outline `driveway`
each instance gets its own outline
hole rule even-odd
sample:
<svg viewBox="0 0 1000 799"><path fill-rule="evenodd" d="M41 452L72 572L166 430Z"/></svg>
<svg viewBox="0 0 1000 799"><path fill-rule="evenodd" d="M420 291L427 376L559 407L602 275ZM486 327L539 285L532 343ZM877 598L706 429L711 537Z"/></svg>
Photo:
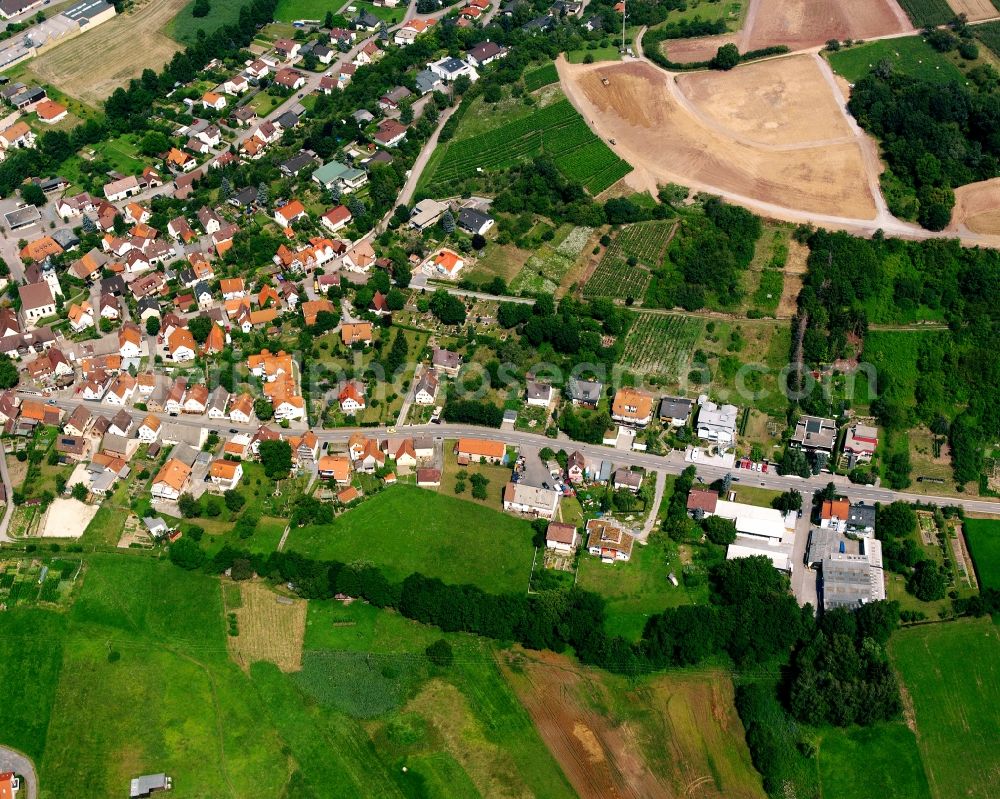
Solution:
<svg viewBox="0 0 1000 799"><path fill-rule="evenodd" d="M28 757L17 751L9 748L0 746L0 772L11 771L23 777L21 789L24 793L18 792L22 799L37 799L38 793L38 779L32 762Z"/></svg>

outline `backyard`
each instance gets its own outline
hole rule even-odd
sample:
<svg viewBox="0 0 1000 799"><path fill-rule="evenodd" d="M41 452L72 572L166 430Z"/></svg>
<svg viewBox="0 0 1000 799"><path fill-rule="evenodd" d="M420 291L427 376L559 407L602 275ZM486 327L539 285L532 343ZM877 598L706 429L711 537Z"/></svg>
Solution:
<svg viewBox="0 0 1000 799"><path fill-rule="evenodd" d="M332 525L308 527L292 530L286 548L311 557L351 563L361 559L380 567L391 581L400 581L414 571L452 583L470 583L493 592L526 590L533 552L531 527L525 521L440 493L401 485L388 488L337 518Z"/></svg>

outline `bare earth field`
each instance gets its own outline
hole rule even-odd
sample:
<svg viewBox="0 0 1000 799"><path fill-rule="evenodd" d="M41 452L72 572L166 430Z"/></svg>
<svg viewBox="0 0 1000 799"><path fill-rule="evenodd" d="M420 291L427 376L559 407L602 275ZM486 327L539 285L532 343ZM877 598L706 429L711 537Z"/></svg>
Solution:
<svg viewBox="0 0 1000 799"><path fill-rule="evenodd" d="M833 88L813 56L803 56L744 66L722 75L685 76L681 85L672 76L645 62L581 65L557 61L564 91L599 136L616 141L616 151L636 168L633 187L655 191L656 184L674 182L722 195L766 214L799 221L805 211L818 223L876 219L876 206L872 189L878 159L865 157L858 132L846 127L844 113L833 100ZM690 86L695 99L684 93Z"/></svg>
<svg viewBox="0 0 1000 799"><path fill-rule="evenodd" d="M688 798L764 799L759 777L753 770L744 740L744 732L733 705L731 681L724 675L673 673L630 686L614 677L576 666L564 656L540 652L501 655L502 669L531 716L547 746L582 799L661 799Z"/></svg>
<svg viewBox="0 0 1000 799"><path fill-rule="evenodd" d="M299 671L302 667L302 646L304 638L308 602L304 600L281 597L282 603L278 602L279 596L260 583L248 582L239 583L242 606L231 611L236 614L239 634L228 638L230 653L234 661L244 669L248 669L252 663L263 660L270 661L286 672Z"/></svg>
<svg viewBox="0 0 1000 799"><path fill-rule="evenodd" d="M791 238L788 243L789 252L784 271L783 291L776 314L779 319L793 318L797 310L797 299L802 287L805 274L807 270L807 259L810 251L807 246Z"/></svg>
<svg viewBox="0 0 1000 799"><path fill-rule="evenodd" d="M1000 177L961 186L955 190L956 202L949 230L959 231L964 228L975 233L1000 235Z"/></svg>
<svg viewBox="0 0 1000 799"><path fill-rule="evenodd" d="M829 39L863 39L911 30L913 26L895 0L760 0L752 4L745 24L741 50L746 51L784 44L792 50L804 49L824 44Z"/></svg>
<svg viewBox="0 0 1000 799"><path fill-rule="evenodd" d="M949 7L957 14L965 14L969 21L978 21L997 17L999 13L990 0L947 0Z"/></svg>
<svg viewBox="0 0 1000 799"><path fill-rule="evenodd" d="M743 80L732 80L729 74L714 71L678 75L676 82L690 110L711 125L720 126L737 138L767 145L781 145L828 141L834 144L853 140L852 132L834 99L829 86L820 76L814 59L808 56L796 57L767 61L745 67L746 73Z"/></svg>
<svg viewBox="0 0 1000 799"><path fill-rule="evenodd" d="M668 58L672 61L679 64L709 60L714 57L719 47L728 43L740 43L741 33L730 33L697 38L667 40L661 43Z"/></svg>
<svg viewBox="0 0 1000 799"><path fill-rule="evenodd" d="M126 85L131 78L138 77L146 67L158 72L182 46L161 32L189 0L148 0L131 11L117 16L103 24L35 58L31 63L32 71L42 80L53 84L71 96L92 104L99 104L117 88Z"/></svg>

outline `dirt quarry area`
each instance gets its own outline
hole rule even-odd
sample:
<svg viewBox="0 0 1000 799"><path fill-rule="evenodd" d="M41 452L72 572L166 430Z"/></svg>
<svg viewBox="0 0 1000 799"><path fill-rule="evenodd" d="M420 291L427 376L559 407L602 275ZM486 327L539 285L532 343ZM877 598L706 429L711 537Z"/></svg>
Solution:
<svg viewBox="0 0 1000 799"><path fill-rule="evenodd" d="M744 52L772 46L785 45L794 50L818 46L831 39L863 39L912 30L913 25L895 0L757 0L752 3L746 19L740 50Z"/></svg>
<svg viewBox="0 0 1000 799"><path fill-rule="evenodd" d="M969 21L978 21L997 17L1000 13L990 0L947 0L949 7L954 11L956 15L965 14Z"/></svg>
<svg viewBox="0 0 1000 799"><path fill-rule="evenodd" d="M962 231L963 229L976 233L990 235L1000 235L1000 177L959 187L955 190L956 202L949 230Z"/></svg>
<svg viewBox="0 0 1000 799"><path fill-rule="evenodd" d="M99 26L36 57L31 63L32 72L41 79L53 84L71 96L92 104L99 104L117 88L124 86L148 67L158 72L182 46L161 32L189 0L141 0L133 10L119 15Z"/></svg>
<svg viewBox="0 0 1000 799"><path fill-rule="evenodd" d="M730 43L740 44L741 34L737 33L731 33L697 38L664 40L661 44L667 57L672 61L679 64L711 60L722 45Z"/></svg>
<svg viewBox="0 0 1000 799"><path fill-rule="evenodd" d="M623 679L576 666L564 656L539 652L509 652L501 655L501 667L531 716L541 736L581 799L681 799L762 799L765 795L758 775L754 772L744 738L744 731L734 707L731 682L724 674L672 675L651 679L631 687Z"/></svg>
<svg viewBox="0 0 1000 799"><path fill-rule="evenodd" d="M792 58L767 61L747 66L741 79L738 73L704 72L678 75L676 82L689 110L708 124L721 128L739 138L752 140L756 143L779 146L823 141L840 142L853 136L851 128L837 106L828 83L824 80L814 59L808 56L797 56Z"/></svg>
<svg viewBox="0 0 1000 799"><path fill-rule="evenodd" d="M775 216L784 208L842 219L873 220L877 213L861 145L834 99L834 88L813 56L805 55L745 66L720 75L690 75L677 79L647 63L572 65L561 59L557 63L564 91L598 135L615 142L615 150L637 169L629 179L634 188L656 190L656 185L674 182L717 194Z"/></svg>

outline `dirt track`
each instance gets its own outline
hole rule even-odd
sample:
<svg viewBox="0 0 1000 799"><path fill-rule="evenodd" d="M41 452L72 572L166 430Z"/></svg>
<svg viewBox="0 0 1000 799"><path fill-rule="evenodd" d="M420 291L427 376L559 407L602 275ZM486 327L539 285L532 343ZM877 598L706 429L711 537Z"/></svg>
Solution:
<svg viewBox="0 0 1000 799"><path fill-rule="evenodd" d="M31 62L31 70L42 79L52 83L70 95L92 104L99 104L117 88L126 85L129 80L140 75L143 69L149 68L158 72L182 46L161 32L189 0L148 0L135 10L119 15L94 29L39 56Z"/></svg>
<svg viewBox="0 0 1000 799"><path fill-rule="evenodd" d="M966 230L979 234L1000 235L1000 177L959 187L955 190L956 202L949 231L962 232Z"/></svg>
<svg viewBox="0 0 1000 799"><path fill-rule="evenodd" d="M876 219L876 206L859 143L843 123L843 114L829 96L823 102L824 78L811 55L746 66L722 76L685 76L683 82L645 62L573 66L560 59L557 65L568 97L603 138L615 139L618 152L637 168L631 185L655 190L656 183L677 182L705 191L728 194L766 207L782 206L814 214L865 220ZM775 76L781 76L785 90L774 88ZM794 85L805 92L795 97L787 88ZM809 141L809 135L821 135L820 141ZM694 97L684 94L689 86ZM770 81L770 88L759 88Z"/></svg>

